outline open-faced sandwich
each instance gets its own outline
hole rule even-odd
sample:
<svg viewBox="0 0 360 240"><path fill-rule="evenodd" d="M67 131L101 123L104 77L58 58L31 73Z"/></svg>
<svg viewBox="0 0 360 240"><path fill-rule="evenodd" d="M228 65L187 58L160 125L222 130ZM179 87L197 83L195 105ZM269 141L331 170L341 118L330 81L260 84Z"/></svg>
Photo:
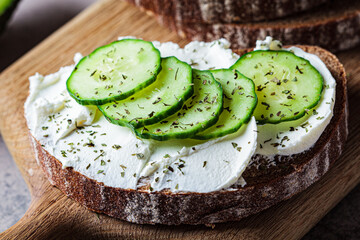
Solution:
<svg viewBox="0 0 360 240"><path fill-rule="evenodd" d="M207 224L237 220L265 209L300 192L320 178L340 155L347 136L347 98L345 72L343 67L335 56L319 47L309 46L296 46L283 48L280 42L268 37L263 41L258 41L255 49L232 51L224 38L210 43L192 42L181 49L176 43L149 42L126 37L97 49L87 56L75 55L75 65L61 68L58 72L44 77L38 73L30 78L30 93L25 105L25 115L34 145L36 158L50 181L70 197L92 210L135 223L186 224Z"/></svg>

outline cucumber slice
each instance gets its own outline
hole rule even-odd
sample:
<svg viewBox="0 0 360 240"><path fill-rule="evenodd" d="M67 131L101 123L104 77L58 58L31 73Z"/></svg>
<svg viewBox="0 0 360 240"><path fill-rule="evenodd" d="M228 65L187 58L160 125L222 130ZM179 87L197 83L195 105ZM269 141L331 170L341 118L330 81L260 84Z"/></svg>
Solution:
<svg viewBox="0 0 360 240"><path fill-rule="evenodd" d="M124 39L109 44L99 48L94 51L89 55L80 60L67 81L67 89L70 94L79 104L86 105L101 105L116 100L124 99L154 82L161 68L160 61L160 52L149 42L137 39Z"/></svg>
<svg viewBox="0 0 360 240"><path fill-rule="evenodd" d="M204 140L224 136L228 134L236 132L242 125L250 120L257 103L257 97L255 93L255 86L252 80L246 77L236 70L224 69L217 70L210 70L216 80L222 84L224 99L223 110L216 124L201 132L192 137L194 138Z"/></svg>
<svg viewBox="0 0 360 240"><path fill-rule="evenodd" d="M259 103L254 111L254 115L257 121L262 124L267 123L277 123L285 121L289 121L297 119L303 116L310 109L317 105L321 97L323 86L323 79L320 73L311 65L309 61L297 56L289 51L268 51L258 50L243 55L231 68L239 71L254 81L256 88L256 92Z"/></svg>
<svg viewBox="0 0 360 240"><path fill-rule="evenodd" d="M161 141L178 138L177 139L189 138L211 126L216 123L222 110L223 102L223 93L221 85L214 78L212 74L208 71L193 70L194 93L192 97L187 100L180 111L157 123L152 125L148 125L140 128L135 129L135 133L140 137L149 139L149 138Z"/></svg>
<svg viewBox="0 0 360 240"><path fill-rule="evenodd" d="M157 76L157 80L149 86L126 99L109 103L104 105L98 106L100 110L110 122L123 126L133 127L137 128L145 125L149 125L158 122L180 110L183 104L193 93L192 70L188 64L179 60L175 57L162 58L161 65L162 69Z"/></svg>

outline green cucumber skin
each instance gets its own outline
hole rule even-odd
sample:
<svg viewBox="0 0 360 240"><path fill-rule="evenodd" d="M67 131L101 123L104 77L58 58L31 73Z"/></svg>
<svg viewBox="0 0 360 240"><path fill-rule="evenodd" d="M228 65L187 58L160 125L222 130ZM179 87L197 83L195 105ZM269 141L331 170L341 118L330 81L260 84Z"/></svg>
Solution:
<svg viewBox="0 0 360 240"><path fill-rule="evenodd" d="M100 47L96 49L91 53L89 55L82 58L75 67L73 71L69 77L66 83L67 90L72 98L74 98L79 104L84 105L102 105L113 101L125 99L153 83L156 79L157 76L161 70L161 59L159 50L155 48L151 42L146 43L150 43L158 54L159 55L159 59L157 63L156 63L158 67L150 78L140 84L138 84L136 88L133 89L126 92L124 92L119 95L115 95L111 97L96 100L94 99L82 99L76 96L76 95L70 88L70 80L73 76L76 71L83 61L95 54L96 52L119 42L126 41L130 41L147 42L146 41L139 39L122 39Z"/></svg>
<svg viewBox="0 0 360 240"><path fill-rule="evenodd" d="M246 116L244 118L231 128L222 131L217 133L212 132L208 133L201 132L197 134L192 137L193 139L204 140L209 140L209 139L221 137L229 134L237 132L243 124L247 124L250 120L257 105L258 101L257 96L255 92L255 85L253 81L242 74L239 71L235 70L231 70L238 74L238 76L242 78L251 84L253 93L254 101L252 106L250 106L250 110ZM213 73L213 75L220 71L227 71L230 69L217 69L215 70L211 70L209 71Z"/></svg>
<svg viewBox="0 0 360 240"><path fill-rule="evenodd" d="M316 72L321 78L322 84L320 89L319 92L317 100L313 102L314 103L310 105L306 108L298 113L299 114L290 117L284 118L278 120L274 119L260 119L256 118L257 123L260 124L265 124L269 123L271 124L275 124L287 121L291 121L296 120L305 116L306 112L317 105L319 102L321 98L324 86L323 81L323 79L320 73L316 68L311 65L310 61L301 57L297 56L293 53L291 51L281 50L255 50L257 51L252 51L245 54L240 57L230 68L230 69L234 69L239 71L240 72L242 71L241 70L237 68L237 65L250 54L269 53L282 53L291 54L305 62L312 68L312 70ZM242 74L251 79L252 79L251 77L246 75L246 72L242 72Z"/></svg>
<svg viewBox="0 0 360 240"><path fill-rule="evenodd" d="M160 121L171 115L175 113L181 109L186 100L192 96L194 92L193 85L189 85L192 86L186 91L184 95L180 96L180 101L179 101L174 105L173 105L167 110L157 114L150 118L141 119L136 122L137 121L131 121L123 120L121 119L117 120L108 116L105 109L100 105L99 104L98 108L103 114L106 118L106 119L112 123L117 125L129 127L131 129L133 129L141 127L145 125L150 125ZM192 71L191 66L186 63L181 61L174 57L165 57L167 58L163 58L163 60L170 59L176 59L177 61L187 65L190 76L192 76L192 75ZM191 78L189 84L193 83L192 77Z"/></svg>
<svg viewBox="0 0 360 240"><path fill-rule="evenodd" d="M221 84L217 81L214 78L210 71L206 70L201 71L193 69L193 74L194 76L194 72L202 72L208 74L212 79L218 90L220 95L218 99L219 99L219 105L215 112L215 116L208 121L203 124L198 124L196 128L192 128L191 131L183 131L175 133L169 133L160 135L147 132L143 132L143 130L138 128L134 129L134 133L139 137L145 139L151 139L159 141L164 141L172 139L184 139L193 137L196 134L202 131L203 131L213 125L217 122L221 113L223 109L223 90Z"/></svg>

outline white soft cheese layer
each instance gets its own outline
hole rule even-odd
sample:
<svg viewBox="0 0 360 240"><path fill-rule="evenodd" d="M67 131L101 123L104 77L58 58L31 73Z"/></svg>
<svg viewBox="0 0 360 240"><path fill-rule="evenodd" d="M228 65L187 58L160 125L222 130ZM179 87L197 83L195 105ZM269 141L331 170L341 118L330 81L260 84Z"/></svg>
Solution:
<svg viewBox="0 0 360 240"><path fill-rule="evenodd" d="M34 76L30 77L30 94L25 104L25 113L29 128L32 134L44 147L47 151L61 161L64 167L71 167L89 177L113 187L119 187L135 189L141 170L145 164L150 153L149 146L136 138L129 129L116 126L108 122L102 114L98 111L96 107L88 107L80 105L73 100L66 91L66 81L75 66L63 67L56 73L44 77L38 74Z"/></svg>
<svg viewBox="0 0 360 240"><path fill-rule="evenodd" d="M256 147L256 125L253 119L248 125L242 127L239 132L223 138L216 139L206 142L191 140L184 140L160 142L137 139L129 129L109 123L101 113L94 107L81 106L73 100L66 91L66 81L75 66L68 66L61 69L56 73L44 77L38 73L30 78L30 94L25 104L25 113L29 128L32 134L43 146L47 151L61 161L64 167L72 167L77 171L108 186L133 189L138 188L140 177L147 177L151 183L152 189L156 190L169 189L174 192L181 191L210 192L228 187L237 182L245 169ZM178 45L171 43L154 43L159 49L163 57L172 55L191 64L195 68L205 69L229 67L237 60L238 56L232 53L226 40L220 40L210 43L194 42L181 49ZM75 63L82 57L78 54L75 58Z"/></svg>
<svg viewBox="0 0 360 240"><path fill-rule="evenodd" d="M256 153L267 156L276 155L290 155L302 152L311 148L317 141L329 123L333 115L333 110L335 98L336 81L332 76L330 72L320 58L313 54L307 53L301 49L296 47L292 47L284 50L291 51L298 56L308 60L320 73L323 77L324 81L324 87L322 97L320 101L314 109L309 110L305 116L297 120L293 121L284 122L276 124L270 124L258 125L258 145ZM257 47L253 50L260 50L275 49L279 48L279 41L273 41L271 37L267 37L264 41L257 41Z"/></svg>
<svg viewBox="0 0 360 240"><path fill-rule="evenodd" d="M184 147L178 152L174 152L175 149L170 148L166 145L156 149L156 155L162 156L163 161L158 162L150 161L148 167L154 165L158 165L155 173L151 178L151 185L154 190L159 190L168 188L171 189L195 192L207 192L219 190L229 187L238 181L249 162L256 149L256 143L257 135L255 118L253 117L249 123L241 128L238 132L227 136L190 147ZM148 172L147 168L143 169Z"/></svg>
<svg viewBox="0 0 360 240"><path fill-rule="evenodd" d="M220 39L212 42L205 42L193 41L186 45L183 49L177 44L170 42L161 43L156 41L153 42L154 46L159 49L162 57L175 56L180 60L188 63L194 68L201 70L217 69L224 68L228 68L236 62L239 57L237 54L233 53L230 47L230 43L224 39Z"/></svg>

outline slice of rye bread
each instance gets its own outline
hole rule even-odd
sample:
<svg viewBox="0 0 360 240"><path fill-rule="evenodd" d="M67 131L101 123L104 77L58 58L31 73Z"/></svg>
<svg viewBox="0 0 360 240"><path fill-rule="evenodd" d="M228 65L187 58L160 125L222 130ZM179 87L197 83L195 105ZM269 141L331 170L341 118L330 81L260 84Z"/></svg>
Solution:
<svg viewBox="0 0 360 240"><path fill-rule="evenodd" d="M165 224L169 225L186 224L208 224L238 220L252 214L259 212L304 190L326 173L329 168L340 155L344 147L348 133L347 122L348 111L347 104L346 78L345 71L342 65L334 55L321 48L313 46L298 46L307 52L315 54L323 60L336 80L336 97L333 118L315 145L310 149L302 153L289 156L275 156L276 165L257 169L251 164L242 175L247 183L244 187L232 186L232 190L227 189L208 193L187 192L183 193L173 193L169 191L155 192L149 192L144 189L133 190L109 187L100 182L93 180L70 168L63 169L61 162L44 150L36 139L32 138L34 145L36 158L51 183L59 188L68 196L91 210L102 213L131 222L143 224ZM254 156L254 160L265 162L266 158L259 156ZM237 52L241 54L251 50L241 50Z"/></svg>
<svg viewBox="0 0 360 240"><path fill-rule="evenodd" d="M252 23L222 24L189 23L178 21L173 16L155 15L156 19L162 24L177 32L180 36L191 40L212 41L223 37L230 41L232 48L236 49L253 47L257 39L263 39L267 36L271 36L285 43L290 44L317 45L334 52L351 48L360 43L360 1L346 0L330 0L329 2L313 10L281 19L277 20Z"/></svg>
<svg viewBox="0 0 360 240"><path fill-rule="evenodd" d="M308 10L328 1L329 0L300 0L296 1L292 0L232 0L228 1L220 0L202 0L198 1L190 0L126 0L145 11L149 11L157 15L161 15L174 17L175 21L185 22L216 23L253 22L254 21L269 20L291 15L298 12Z"/></svg>

